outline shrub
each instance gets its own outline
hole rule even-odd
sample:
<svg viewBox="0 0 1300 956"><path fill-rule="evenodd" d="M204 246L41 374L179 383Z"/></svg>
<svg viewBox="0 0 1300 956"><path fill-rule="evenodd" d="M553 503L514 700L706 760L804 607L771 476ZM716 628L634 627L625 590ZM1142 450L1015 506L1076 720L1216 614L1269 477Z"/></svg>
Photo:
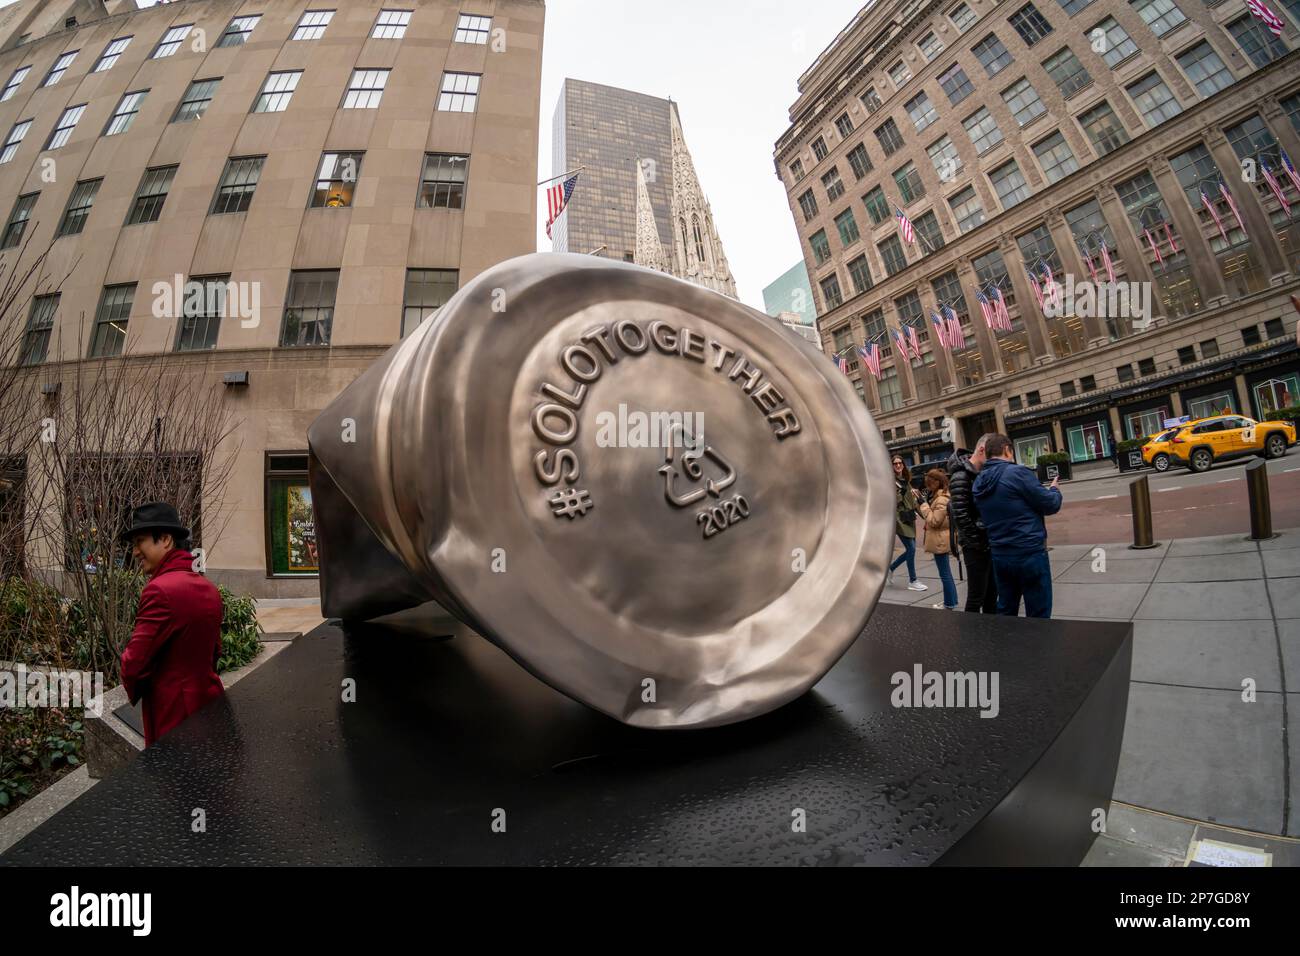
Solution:
<svg viewBox="0 0 1300 956"><path fill-rule="evenodd" d="M0 711L0 816L81 763L84 733L79 711L64 711L58 708L7 708Z"/></svg>
<svg viewBox="0 0 1300 956"><path fill-rule="evenodd" d="M1146 437L1126 439L1117 444L1117 450L1122 452L1142 447L1146 441Z"/></svg>
<svg viewBox="0 0 1300 956"><path fill-rule="evenodd" d="M1055 464L1061 464L1069 462L1070 456L1068 452L1053 452L1049 453L1040 454L1037 459L1038 464L1046 465Z"/></svg>
<svg viewBox="0 0 1300 956"><path fill-rule="evenodd" d="M219 673L246 665L261 651L263 645L260 639L262 629L256 618L255 603L252 598L235 596L223 586L218 586L223 606L222 639L222 653L216 666Z"/></svg>

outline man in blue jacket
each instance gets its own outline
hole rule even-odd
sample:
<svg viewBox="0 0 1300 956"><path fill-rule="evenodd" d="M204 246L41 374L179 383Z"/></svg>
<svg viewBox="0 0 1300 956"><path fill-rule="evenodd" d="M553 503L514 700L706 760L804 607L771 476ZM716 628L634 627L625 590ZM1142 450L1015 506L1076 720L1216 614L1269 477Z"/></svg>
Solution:
<svg viewBox="0 0 1300 956"><path fill-rule="evenodd" d="M1014 462L1011 440L998 433L985 441L986 460L973 485L973 494L988 535L998 593L998 612L1003 615L1017 616L1022 595L1027 617L1050 618L1052 606L1051 570L1046 545L1045 516L1057 513L1063 503L1056 478L1047 489L1040 484L1034 471Z"/></svg>

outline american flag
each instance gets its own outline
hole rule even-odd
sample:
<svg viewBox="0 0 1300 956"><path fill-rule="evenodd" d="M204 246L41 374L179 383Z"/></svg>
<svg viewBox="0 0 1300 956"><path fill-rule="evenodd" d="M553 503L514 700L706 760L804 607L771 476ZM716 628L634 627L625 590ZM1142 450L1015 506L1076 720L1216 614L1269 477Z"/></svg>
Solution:
<svg viewBox="0 0 1300 956"><path fill-rule="evenodd" d="M1091 280L1095 283L1097 280L1097 273L1092 256L1088 252L1086 248L1083 251L1085 262L1090 274Z"/></svg>
<svg viewBox="0 0 1300 956"><path fill-rule="evenodd" d="M994 307L995 320L1000 328L1005 331L1010 331L1012 327L1010 318L1002 292L996 284L992 284L990 294Z"/></svg>
<svg viewBox="0 0 1300 956"><path fill-rule="evenodd" d="M1239 228L1247 238L1249 238L1236 203L1224 182L1220 181L1219 185L1220 193L1227 202L1233 214Z"/></svg>
<svg viewBox="0 0 1300 956"><path fill-rule="evenodd" d="M933 324L936 338L940 346L946 349L951 349L951 344L950 337L947 325L937 312L931 309L930 317Z"/></svg>
<svg viewBox="0 0 1300 956"><path fill-rule="evenodd" d="M848 363L844 356L840 354L836 354L834 358L836 365L843 374L848 375L849 373L849 368Z"/></svg>
<svg viewBox="0 0 1300 956"><path fill-rule="evenodd" d="M872 344L859 347L858 351L866 368L870 371L873 376L879 379L882 375L880 350L878 344L872 343Z"/></svg>
<svg viewBox="0 0 1300 956"><path fill-rule="evenodd" d="M949 332L949 341L959 348L964 348L966 344L965 336L958 315L949 304L943 304L940 309L941 313L946 319Z"/></svg>
<svg viewBox="0 0 1300 956"><path fill-rule="evenodd" d="M902 329L898 329L893 332L894 337L898 347L901 357L905 362L909 355L909 348L906 335Z"/></svg>
<svg viewBox="0 0 1300 956"><path fill-rule="evenodd" d="M1157 263L1163 265L1163 258L1158 247L1155 243L1149 231L1144 228L1144 234L1148 242L1150 247L1155 255Z"/></svg>
<svg viewBox="0 0 1300 956"><path fill-rule="evenodd" d="M1169 221L1165 220L1163 224L1165 234L1170 246L1170 255L1175 255L1179 252L1174 239Z"/></svg>
<svg viewBox="0 0 1300 956"><path fill-rule="evenodd" d="M576 186L579 173L575 173L561 184L554 185L547 189L548 211L548 217L546 225L546 234L549 239L552 235L551 227L564 210Z"/></svg>
<svg viewBox="0 0 1300 956"><path fill-rule="evenodd" d="M1048 301L1052 302L1055 307L1059 311L1061 305L1063 292L1055 282L1051 269L1046 263L1040 263L1041 270L1043 278L1043 287L1044 293Z"/></svg>
<svg viewBox="0 0 1300 956"><path fill-rule="evenodd" d="M1282 206L1287 215L1290 216L1290 203L1286 198L1283 189L1267 164L1261 161L1261 169L1264 175L1265 179L1274 195Z"/></svg>
<svg viewBox="0 0 1300 956"><path fill-rule="evenodd" d="M1228 237L1214 203L1207 198L1203 190L1200 190L1199 194L1202 207L1209 212L1224 241L1228 242Z"/></svg>
<svg viewBox="0 0 1300 956"><path fill-rule="evenodd" d="M1027 276L1030 282L1030 286L1040 310L1044 309L1044 299L1042 290L1036 277L1032 271L1027 269Z"/></svg>
<svg viewBox="0 0 1300 956"><path fill-rule="evenodd" d="M976 297L987 327L994 328L994 311L989 299L982 290L977 289ZM1036 282L1034 286L1036 292L1038 292ZM1039 301L1041 306L1041 295L1039 295Z"/></svg>
<svg viewBox="0 0 1300 956"><path fill-rule="evenodd" d="M1288 178L1298 191L1300 191L1300 176L1285 150L1280 150L1280 160Z"/></svg>
<svg viewBox="0 0 1300 956"><path fill-rule="evenodd" d="M1246 0L1246 6L1254 16L1263 22L1274 36L1281 37L1284 24L1280 17L1260 0Z"/></svg>
<svg viewBox="0 0 1300 956"><path fill-rule="evenodd" d="M909 325L907 329L908 340L911 346L912 352L914 356L918 361L922 360L922 356L919 339L915 328Z"/></svg>
<svg viewBox="0 0 1300 956"><path fill-rule="evenodd" d="M1108 281L1113 283L1115 280L1115 274L1112 261L1109 255L1108 248L1104 240L1101 244L1100 253L1107 275Z"/></svg>
<svg viewBox="0 0 1300 956"><path fill-rule="evenodd" d="M905 241L912 245L915 241L915 236L913 224L903 212L896 206L896 217L898 220L901 233Z"/></svg>

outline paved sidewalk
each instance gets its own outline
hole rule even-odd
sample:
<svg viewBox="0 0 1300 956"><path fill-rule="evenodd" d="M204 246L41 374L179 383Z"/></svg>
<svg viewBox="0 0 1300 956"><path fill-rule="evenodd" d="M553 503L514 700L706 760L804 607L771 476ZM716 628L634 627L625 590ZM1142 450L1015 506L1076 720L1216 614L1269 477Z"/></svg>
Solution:
<svg viewBox="0 0 1300 956"><path fill-rule="evenodd" d="M1300 727L1288 728L1288 715L1300 715L1300 529L1291 529L1268 541L1252 543L1239 534L1205 538L1179 538L1148 551L1130 550L1126 544L1064 545L1051 549L1055 618L1134 621L1134 651L1127 721L1114 800L1181 817L1269 834L1300 837ZM929 591L908 592L904 565L881 599L926 608L943 600L932 557L918 550L917 572ZM1242 700L1252 686L1254 701ZM965 583L957 583L964 604Z"/></svg>

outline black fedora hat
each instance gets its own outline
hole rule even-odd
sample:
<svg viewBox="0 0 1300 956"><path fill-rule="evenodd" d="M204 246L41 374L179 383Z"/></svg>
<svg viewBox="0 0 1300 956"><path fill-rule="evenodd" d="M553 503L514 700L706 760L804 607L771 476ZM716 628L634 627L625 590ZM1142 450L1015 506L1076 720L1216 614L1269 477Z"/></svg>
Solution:
<svg viewBox="0 0 1300 956"><path fill-rule="evenodd" d="M175 542L188 539L190 532L181 522L177 512L173 506L164 502L151 502L132 509L128 521L128 526L119 536L119 540L128 541L134 535L141 532L169 532Z"/></svg>

